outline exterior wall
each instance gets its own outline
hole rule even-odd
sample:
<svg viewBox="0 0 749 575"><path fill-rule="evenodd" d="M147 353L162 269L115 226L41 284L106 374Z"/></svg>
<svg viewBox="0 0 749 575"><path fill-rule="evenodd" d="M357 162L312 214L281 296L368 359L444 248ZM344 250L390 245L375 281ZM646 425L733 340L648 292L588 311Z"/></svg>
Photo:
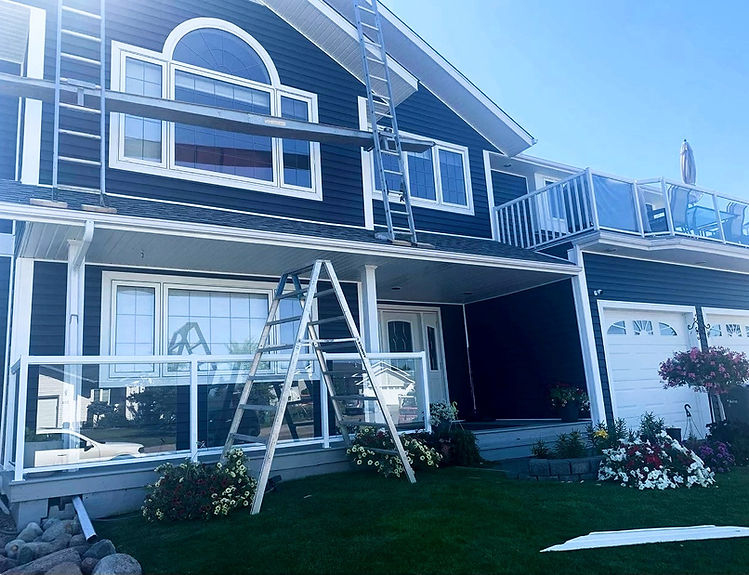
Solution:
<svg viewBox="0 0 749 575"><path fill-rule="evenodd" d="M749 309L749 275L618 257L605 256L594 254L585 254L584 259L595 339L607 418L613 419L610 390L603 345L603 339L596 299L615 301L712 307L735 309ZM601 290L599 296L594 295L595 290Z"/></svg>
<svg viewBox="0 0 749 575"><path fill-rule="evenodd" d="M19 111L19 99L14 97L2 96L0 99L0 179L15 179L17 143L18 111ZM12 74L19 74L19 66L0 61L0 72Z"/></svg>
<svg viewBox="0 0 749 575"><path fill-rule="evenodd" d="M524 195L529 192L529 185L526 177L498 171L492 169L491 174L494 201L494 205L498 206Z"/></svg>
<svg viewBox="0 0 749 575"><path fill-rule="evenodd" d="M2 401L2 393L4 381L4 372L6 348L7 324L9 317L9 303L11 261L9 257L0 257L0 401Z"/></svg>
<svg viewBox="0 0 749 575"><path fill-rule="evenodd" d="M570 281L563 281L503 297L467 305L466 309L469 331L471 362L480 418L488 419L532 419L556 417L549 403L548 388L555 383L584 383L585 377L571 285Z"/></svg>

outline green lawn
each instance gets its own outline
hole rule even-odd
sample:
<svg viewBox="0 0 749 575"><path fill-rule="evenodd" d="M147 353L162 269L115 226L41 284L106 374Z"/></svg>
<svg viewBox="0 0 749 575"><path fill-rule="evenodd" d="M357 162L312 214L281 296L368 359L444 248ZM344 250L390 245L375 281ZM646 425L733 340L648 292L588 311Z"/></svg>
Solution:
<svg viewBox="0 0 749 575"><path fill-rule="evenodd" d="M497 471L454 468L419 474L417 485L362 472L315 477L281 484L277 492L267 495L261 515L253 517L240 512L227 519L207 523L147 524L138 516L96 524L99 535L111 538L120 550L138 557L148 575L160 573L343 573L383 573L392 574L419 573L659 573L749 573L749 539L704 541L542 554L538 550L591 531L704 524L745 525L749 523L749 470L744 469L719 477L719 488L661 492L640 492L610 484L565 484L509 480Z"/></svg>

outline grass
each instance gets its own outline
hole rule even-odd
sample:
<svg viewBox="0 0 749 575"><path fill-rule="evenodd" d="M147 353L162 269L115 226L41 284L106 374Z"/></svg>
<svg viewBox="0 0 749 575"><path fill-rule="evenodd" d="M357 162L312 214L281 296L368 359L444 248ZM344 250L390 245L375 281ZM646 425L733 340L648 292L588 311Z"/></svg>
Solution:
<svg viewBox="0 0 749 575"><path fill-rule="evenodd" d="M640 492L610 484L585 483L569 484L509 480L497 471L453 468L420 474L416 485L363 472L321 476L283 483L276 492L267 496L261 514L253 517L238 511L231 518L207 522L148 524L138 516L96 523L98 534L113 539L119 550L139 558L146 574L171 573L311 573L383 573L394 574L419 573L631 573L635 574L712 573L747 573L749 562L749 539L738 539L674 543L557 553L539 553L540 549L592 531L706 524L745 525L749 508L749 469L742 469L719 477L719 488L653 492Z"/></svg>

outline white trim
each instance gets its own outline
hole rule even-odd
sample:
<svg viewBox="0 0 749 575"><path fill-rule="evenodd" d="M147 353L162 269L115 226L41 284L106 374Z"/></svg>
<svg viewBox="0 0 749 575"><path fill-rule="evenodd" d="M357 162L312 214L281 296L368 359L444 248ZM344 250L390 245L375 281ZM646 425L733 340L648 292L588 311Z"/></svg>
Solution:
<svg viewBox="0 0 749 575"><path fill-rule="evenodd" d="M361 331L364 336L367 352L372 353L376 353L380 352L379 322L376 277L376 265L364 265L361 274L361 280L359 285L361 302L360 309L360 321Z"/></svg>
<svg viewBox="0 0 749 575"><path fill-rule="evenodd" d="M560 181L561 178L554 176L550 176L540 172L534 172L534 178L535 190L539 190Z"/></svg>
<svg viewBox="0 0 749 575"><path fill-rule="evenodd" d="M485 177L487 194L488 207L492 240L498 241L499 236L499 232L498 228L497 215L495 211L495 204L493 184L491 164L491 152L488 150L483 150L484 173Z"/></svg>
<svg viewBox="0 0 749 575"><path fill-rule="evenodd" d="M575 247L568 252L570 261L580 266L581 270L580 274L572 278L573 295L586 380L591 409L591 421L596 422L607 422L602 381L599 365L599 359L595 339L595 335L586 276L582 252L579 247Z"/></svg>
<svg viewBox="0 0 749 575"><path fill-rule="evenodd" d="M374 180L372 154L363 148L360 149L364 216L364 228L373 230L375 225L374 218L374 208L372 192L374 187L372 183ZM369 126L367 110L368 103L366 98L360 96L357 100L358 110L358 121L360 130L367 130Z"/></svg>
<svg viewBox="0 0 749 575"><path fill-rule="evenodd" d="M21 154L21 161L20 182L27 184L38 184L40 172L42 124L42 102L38 100L26 99L24 106L23 131L23 149L16 152ZM29 27L28 50L25 74L27 78L44 79L44 65L46 25L46 10L25 5L29 10L30 14Z"/></svg>
<svg viewBox="0 0 749 575"><path fill-rule="evenodd" d="M177 70L269 93L270 97L270 115L280 116L281 96L307 101L309 122L318 122L318 102L316 94L281 84L278 74L269 55L256 40L240 28L228 22L212 18L196 18L182 23L172 30L166 41L162 53L116 41L112 42L111 59L110 90L123 91L126 59L138 60L162 66L162 98L175 99L175 74ZM310 142L310 152L311 188L283 184L283 165L282 138L271 138L272 164L272 181L263 180L176 165L174 145L175 139L173 122L162 122L161 145L161 158L159 162L124 156L124 129L123 114L111 113L110 118L109 147L109 167L129 171L209 184L318 201L323 199L320 150L320 142ZM180 38L192 30L209 27L222 30L235 35L247 43L262 59L269 73L271 84L264 84L172 60L173 51Z"/></svg>
<svg viewBox="0 0 749 575"><path fill-rule="evenodd" d="M81 226L87 220L94 220L97 228L126 231L143 231L151 233L216 240L221 239L243 243L256 243L310 249L312 241L315 248L347 253L432 261L532 271L545 271L569 275L576 275L581 270L576 266L563 263L527 260L444 251L406 246L360 242L323 237L311 237L306 235L237 228L226 226L128 216L117 214L95 213L34 206L30 208L24 205L11 203L0 203L0 216L9 219L21 219L26 221L64 224Z"/></svg>
<svg viewBox="0 0 749 575"><path fill-rule="evenodd" d="M722 308L706 307L702 308L703 315L713 314L714 315L724 315L744 317L749 317L749 309Z"/></svg>

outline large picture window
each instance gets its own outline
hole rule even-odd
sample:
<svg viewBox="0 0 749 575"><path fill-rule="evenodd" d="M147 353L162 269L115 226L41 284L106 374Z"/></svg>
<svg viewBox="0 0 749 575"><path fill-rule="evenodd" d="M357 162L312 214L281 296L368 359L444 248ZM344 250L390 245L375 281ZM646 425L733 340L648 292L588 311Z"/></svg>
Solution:
<svg viewBox="0 0 749 575"><path fill-rule="evenodd" d="M112 89L134 94L304 121L317 122L317 102L315 94L282 85L271 59L262 47L244 31L226 22L200 18L180 24L170 35L160 53L116 42L112 43L113 66ZM275 138L119 114L111 114L110 166L165 176L321 200L319 143Z"/></svg>

